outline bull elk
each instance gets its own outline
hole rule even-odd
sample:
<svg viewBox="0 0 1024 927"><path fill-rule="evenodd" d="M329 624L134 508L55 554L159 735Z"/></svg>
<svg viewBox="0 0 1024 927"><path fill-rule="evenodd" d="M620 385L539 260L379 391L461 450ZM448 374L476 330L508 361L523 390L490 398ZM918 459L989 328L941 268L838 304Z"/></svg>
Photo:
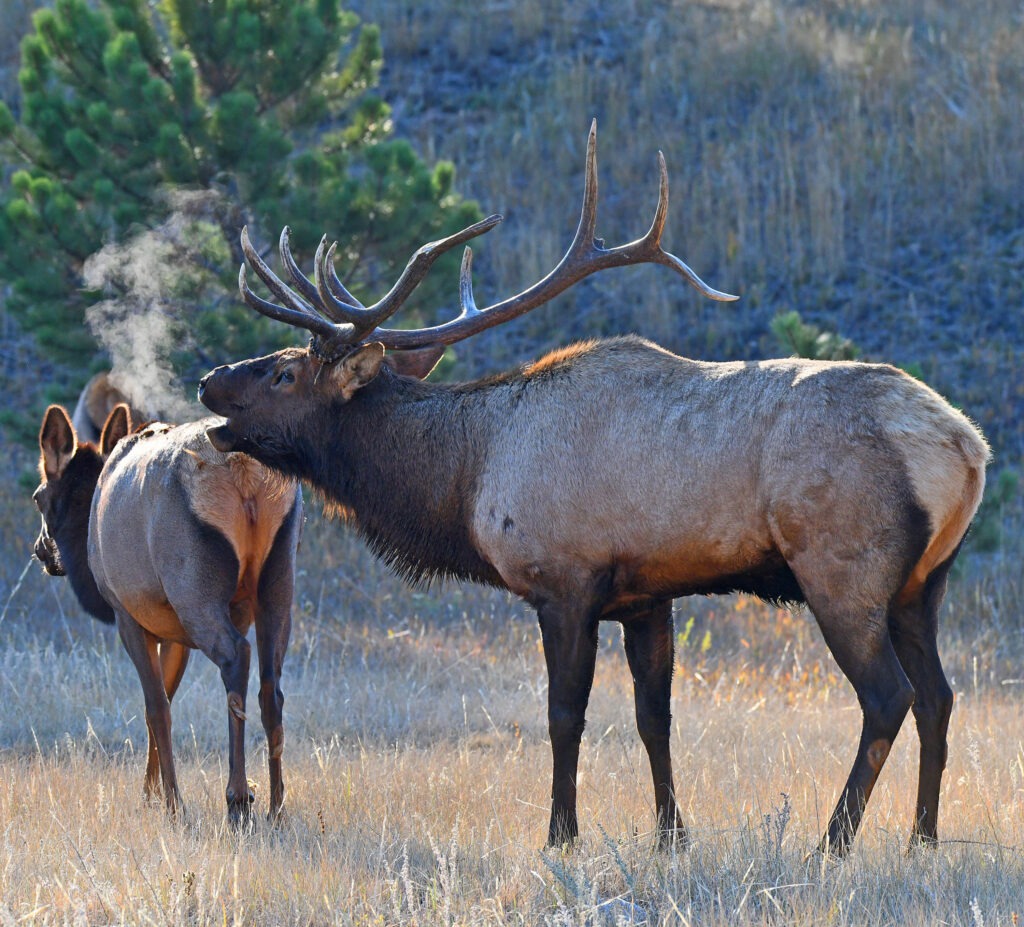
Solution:
<svg viewBox="0 0 1024 927"><path fill-rule="evenodd" d="M260 674L259 702L269 747L270 818L278 817L284 798L282 771L283 734L280 677L290 631L295 556L302 517L301 495L296 484L245 455L217 453L204 436L215 420L176 426L154 423L133 432L128 406L118 405L106 420L98 446L80 441L63 407L49 407L39 435L41 483L33 497L43 517L35 554L50 575L67 575L82 608L102 621L116 622L124 646L135 665L144 693L149 746L144 793L152 797L161 778L168 811L175 813L181 801L173 762L170 704L184 673L192 648L201 650L219 667L227 695L229 730L229 776L226 793L229 817L236 822L249 817L253 798L245 776L244 723L251 648L244 635L255 622Z"/></svg>
<svg viewBox="0 0 1024 927"><path fill-rule="evenodd" d="M252 293L241 267L241 295L256 311L313 332L310 346L218 368L202 379L199 398L226 421L208 432L216 448L244 451L280 472L305 480L352 518L374 551L411 581L451 576L511 590L537 609L549 679L548 714L553 766L550 845L578 836L576 776L601 620L619 620L634 684L636 721L652 772L660 842L685 836L674 793L669 744L673 651L672 600L678 596L739 591L810 607L839 666L857 691L863 729L851 771L820 844L824 852L846 853L892 743L912 705L922 746L912 842L934 842L952 699L936 647L937 614L949 570L982 495L988 448L977 428L928 387L889 365L792 359L714 364L681 358L635 336L578 344L496 377L454 385L421 383L381 365L385 349L435 351L535 307L598 269L637 263L666 264L708 297L726 300L659 244L668 206L664 158L656 217L644 238L610 250L594 237L597 193L594 127L589 139L582 217L574 240L556 270L520 294L482 309L473 300L470 250L464 253L459 317L434 327L404 331L380 327L400 306L439 254L495 226L496 216L419 249L389 294L366 308L344 289L333 268L334 247L320 246L311 280L296 267L284 229L279 253L293 286L279 280L242 234L246 259L277 300L274 304Z"/></svg>

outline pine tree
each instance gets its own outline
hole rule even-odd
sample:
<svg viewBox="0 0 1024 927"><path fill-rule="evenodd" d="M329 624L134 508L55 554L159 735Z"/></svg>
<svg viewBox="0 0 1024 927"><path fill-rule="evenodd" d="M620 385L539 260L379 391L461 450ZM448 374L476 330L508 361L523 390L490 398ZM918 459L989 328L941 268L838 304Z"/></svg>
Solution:
<svg viewBox="0 0 1024 927"><path fill-rule="evenodd" d="M186 200L190 203L163 257L176 262L172 297L188 318L177 319L190 351L199 366L278 347L279 340L295 337L239 306L235 295L240 226L248 221L256 241L270 244L284 224L291 224L294 250L309 259L323 231L339 238L339 274L375 299L418 245L477 219L477 206L453 194L454 168L446 162L429 169L406 142L392 139L389 107L372 93L381 64L380 34L331 0L166 0L158 6L138 0L61 0L34 16L34 31L22 40L21 109L16 115L0 102L0 149L6 182L0 193L0 279L7 284L7 309L51 359L84 377L101 353L84 320L86 308L100 296L96 288L128 287L117 275L83 276L87 260L102 248L165 225Z"/></svg>

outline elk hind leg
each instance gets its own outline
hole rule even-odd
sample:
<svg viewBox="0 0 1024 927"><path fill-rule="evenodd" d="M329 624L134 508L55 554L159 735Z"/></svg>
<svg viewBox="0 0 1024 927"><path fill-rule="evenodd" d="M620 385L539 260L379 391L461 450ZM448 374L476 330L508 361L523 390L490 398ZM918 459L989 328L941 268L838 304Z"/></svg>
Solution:
<svg viewBox="0 0 1024 927"><path fill-rule="evenodd" d="M666 847L675 839L685 843L686 833L676 804L670 748L670 731L671 719L670 704L673 663L673 639L672 604L670 600L655 604L647 613L623 621L625 651L634 683L636 719L639 734L647 752L653 779L660 847Z"/></svg>
<svg viewBox="0 0 1024 927"><path fill-rule="evenodd" d="M144 787L145 796L152 797L156 790L156 766L162 779L167 810L174 817L182 803L177 783L172 750L170 701L165 689L157 639L143 628L126 612L117 610L118 630L125 648L135 667L143 689L149 745L146 777Z"/></svg>
<svg viewBox="0 0 1024 927"><path fill-rule="evenodd" d="M598 639L598 610L573 598L559 601L547 601L537 609L549 679L548 716L553 762L552 785L552 803L547 842L547 846L561 846L578 838L577 798L577 778L580 744L585 724L585 714L593 681Z"/></svg>
<svg viewBox="0 0 1024 927"><path fill-rule="evenodd" d="M864 809L897 734L914 700L914 690L896 656L886 623L884 609L878 608L852 619L830 603L815 603L808 595L808 600L836 662L854 687L862 712L862 730L856 756L848 778L819 846L820 851L836 856L843 856L848 852L861 821Z"/></svg>
<svg viewBox="0 0 1024 927"><path fill-rule="evenodd" d="M897 601L889 611L889 626L897 656L916 692L913 710L920 743L920 756L918 790L911 836L911 846L937 842L937 820L941 781L947 758L947 734L954 696L943 670L937 647L937 613L944 595L947 575L952 562L952 557L929 577L919 595L909 602Z"/></svg>
<svg viewBox="0 0 1024 927"><path fill-rule="evenodd" d="M192 641L219 669L227 697L229 748L229 774L226 792L229 820L234 824L249 822L254 797L249 788L245 772L244 738L246 717L245 710L250 662L251 646L232 621L232 608L239 626L246 626L246 616L238 614L238 606L223 604L228 597L212 596L205 601L175 607Z"/></svg>
<svg viewBox="0 0 1024 927"><path fill-rule="evenodd" d="M246 823L250 820L254 796L248 784L245 763L245 740L246 702L251 653L251 644L232 625L228 625L224 630L214 661L219 666L227 697L229 740L229 775L226 793L229 820L236 825Z"/></svg>
<svg viewBox="0 0 1024 927"><path fill-rule="evenodd" d="M191 651L187 646L173 642L161 641L158 649L165 694L170 705L183 677ZM156 792L160 777L159 760L156 738L147 720L148 738L148 754L144 793L147 798L151 798Z"/></svg>
<svg viewBox="0 0 1024 927"><path fill-rule="evenodd" d="M269 821L278 821L284 801L282 763L284 743L283 712L284 698L280 683L283 663L290 635L294 576L294 557L298 526L301 518L297 505L289 521L281 527L260 576L256 614L256 640L260 673L259 699L262 723L267 737L270 790Z"/></svg>

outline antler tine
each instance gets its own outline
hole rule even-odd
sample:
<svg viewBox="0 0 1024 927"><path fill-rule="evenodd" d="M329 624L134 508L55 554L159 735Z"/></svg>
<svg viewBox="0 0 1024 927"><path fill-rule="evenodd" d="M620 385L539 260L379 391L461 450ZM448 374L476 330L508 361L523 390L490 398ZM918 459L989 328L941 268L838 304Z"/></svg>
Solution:
<svg viewBox="0 0 1024 927"><path fill-rule="evenodd" d="M643 239L652 241L660 247L660 242L667 218L668 208L669 190L667 168L663 153L660 149L658 153L659 175L659 194L655 214L650 229Z"/></svg>
<svg viewBox="0 0 1024 927"><path fill-rule="evenodd" d="M460 287L462 311L458 317L438 326L414 330L377 329L370 336L395 350L411 349L429 344L452 344L485 329L515 318L553 298L578 281L602 269L641 263L656 263L670 267L704 295L717 300L730 301L739 298L714 289L707 285L680 259L662 249L660 241L668 214L668 177L663 155L659 152L659 199L651 227L643 238L608 250L595 234L598 190L596 148L596 120L593 120L588 138L583 200L579 223L572 242L559 263L546 277L514 296L484 308L478 308L472 300L472 284L469 278L469 266L464 258Z"/></svg>
<svg viewBox="0 0 1024 927"><path fill-rule="evenodd" d="M281 322L308 330L319 336L327 338L338 334L335 326L327 320L315 315L269 302L263 299L253 292L248 285L245 263L240 266L238 281L239 291L244 301L252 308L264 315Z"/></svg>
<svg viewBox="0 0 1024 927"><path fill-rule="evenodd" d="M290 226L284 226L279 237L279 255L283 266L291 278L295 286L308 303L315 306L318 301L318 295L315 286L302 272L295 261L290 249Z"/></svg>
<svg viewBox="0 0 1024 927"><path fill-rule="evenodd" d="M635 247L637 255L644 255L646 260L666 266L680 274L688 283L704 295L717 301L736 301L738 297L715 289L706 284L687 264L662 248L660 242L667 218L669 189L667 168L663 152L658 151L659 169L659 196L655 214L650 228L643 238L615 249L608 253L621 251L627 253Z"/></svg>
<svg viewBox="0 0 1024 927"><path fill-rule="evenodd" d="M304 302L301 298L282 281L264 261L252 244L246 226L241 231L241 244L244 255L249 264L276 297L282 302L286 304L283 308L302 316L311 318L317 315L315 310Z"/></svg>
<svg viewBox="0 0 1024 927"><path fill-rule="evenodd" d="M365 310L360 302L352 305L339 299L331 290L327 281L329 274L327 269L329 261L333 259L335 244L328 249L324 235L317 249L314 259L314 283L317 294L317 307L335 322L351 324L357 331L361 331L363 323L362 321Z"/></svg>
<svg viewBox="0 0 1024 927"><path fill-rule="evenodd" d="M583 201L579 223L573 241L568 250L567 254L598 247L602 244L596 237L596 226L598 191L598 184L596 150L597 122L595 117L592 121L588 137L586 157Z"/></svg>
<svg viewBox="0 0 1024 927"><path fill-rule="evenodd" d="M460 306L461 310L459 318L473 315L479 313L474 297L472 279L472 249L467 246L464 251L460 272Z"/></svg>
<svg viewBox="0 0 1024 927"><path fill-rule="evenodd" d="M336 273L334 266L334 256L337 246L337 242L333 242L327 254L325 279L330 290L339 300L359 309L364 309L365 305L350 293Z"/></svg>

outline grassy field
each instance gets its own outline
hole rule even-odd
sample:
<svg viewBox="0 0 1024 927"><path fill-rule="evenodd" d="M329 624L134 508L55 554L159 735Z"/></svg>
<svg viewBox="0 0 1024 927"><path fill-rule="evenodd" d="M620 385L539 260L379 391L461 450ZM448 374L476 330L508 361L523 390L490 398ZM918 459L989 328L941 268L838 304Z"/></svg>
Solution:
<svg viewBox="0 0 1024 927"><path fill-rule="evenodd" d="M631 686L616 625L605 625L581 766L581 844L570 854L541 850L547 822L550 757L546 734L546 677L535 620L506 595L466 586L416 593L388 575L342 526L311 518L303 547L293 643L285 669L287 818L276 830L266 825L266 751L251 688L248 774L255 783L260 820L251 833L238 834L225 825L226 735L224 696L218 674L200 655L190 667L174 706L178 769L188 813L178 824L142 798L145 738L141 690L114 631L80 615L64 580L49 579L32 566L18 584L33 527L26 499L6 498L5 549L23 536L22 555L3 566L4 588L13 589L0 624L0 671L5 699L0 721L0 924L273 924L534 924L1011 924L1024 910L1024 746L1020 727L1024 639L1012 628L1015 558L997 556L967 564L955 581L945 613L943 652L957 693L937 850L905 855L916 777L916 735L909 720L885 768L852 858L839 865L804 859L819 837L851 762L860 723L855 698L825 649L811 617L740 598L684 600L678 605L673 747L680 803L694 842L689 851L655 852L649 772L633 723Z"/></svg>

